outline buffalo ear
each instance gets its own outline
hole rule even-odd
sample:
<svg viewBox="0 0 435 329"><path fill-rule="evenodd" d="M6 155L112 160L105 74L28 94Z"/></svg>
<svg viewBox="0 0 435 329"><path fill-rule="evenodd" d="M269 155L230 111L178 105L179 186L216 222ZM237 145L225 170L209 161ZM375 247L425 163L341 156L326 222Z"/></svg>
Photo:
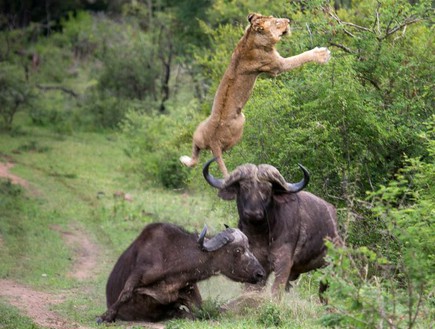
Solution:
<svg viewBox="0 0 435 329"><path fill-rule="evenodd" d="M278 183L274 182L276 183L272 183L272 190L274 195L276 195L287 194L288 192L282 184Z"/></svg>
<svg viewBox="0 0 435 329"><path fill-rule="evenodd" d="M233 200L236 198L237 194L237 190L234 186L230 186L230 187L223 188L219 190L218 195L218 196L224 200Z"/></svg>

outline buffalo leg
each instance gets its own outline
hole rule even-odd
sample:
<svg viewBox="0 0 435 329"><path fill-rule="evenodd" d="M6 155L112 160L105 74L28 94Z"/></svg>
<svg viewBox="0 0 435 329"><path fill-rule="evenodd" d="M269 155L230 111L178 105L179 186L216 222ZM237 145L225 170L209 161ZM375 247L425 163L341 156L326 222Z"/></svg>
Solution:
<svg viewBox="0 0 435 329"><path fill-rule="evenodd" d="M328 300L324 293L328 289L329 285L327 281L320 281L319 286L319 298L321 303L325 305L329 304L328 303Z"/></svg>
<svg viewBox="0 0 435 329"><path fill-rule="evenodd" d="M132 299L134 290L137 286L141 280L142 275L143 271L134 271L127 280L122 291L121 292L116 302L110 306L106 312L96 321L100 323L103 322L114 322L120 307Z"/></svg>
<svg viewBox="0 0 435 329"><path fill-rule="evenodd" d="M181 310L183 306L188 309L183 316L193 320L195 317L193 311L200 308L202 303L202 298L198 288L197 284L187 286L179 291L178 307Z"/></svg>
<svg viewBox="0 0 435 329"><path fill-rule="evenodd" d="M291 271L293 260L292 262L291 253L289 249L284 246L280 248L275 252L272 252L273 261L275 274L275 280L272 286L272 294L279 299L282 297L281 295L283 291L286 287L288 282Z"/></svg>
<svg viewBox="0 0 435 329"><path fill-rule="evenodd" d="M301 274L298 274L290 273L290 275L287 281L285 289L286 292L289 292L292 287L293 287L291 283L291 281L294 281L298 279L300 275Z"/></svg>

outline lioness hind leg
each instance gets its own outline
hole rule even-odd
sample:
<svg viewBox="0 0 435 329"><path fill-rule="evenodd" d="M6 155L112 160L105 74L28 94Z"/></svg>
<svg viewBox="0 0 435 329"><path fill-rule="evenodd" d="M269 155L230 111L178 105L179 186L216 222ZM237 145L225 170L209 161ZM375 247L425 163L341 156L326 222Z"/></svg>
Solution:
<svg viewBox="0 0 435 329"><path fill-rule="evenodd" d="M179 159L181 163L188 167L194 167L198 162L199 158L200 148L194 144L193 143L192 153L192 157L186 156L185 155L180 157L180 159Z"/></svg>
<svg viewBox="0 0 435 329"><path fill-rule="evenodd" d="M228 177L228 173L227 169L223 160L222 154L222 150L219 146L213 145L212 144L211 149L213 155L216 159L216 161L218 164L219 168L222 173L224 177Z"/></svg>

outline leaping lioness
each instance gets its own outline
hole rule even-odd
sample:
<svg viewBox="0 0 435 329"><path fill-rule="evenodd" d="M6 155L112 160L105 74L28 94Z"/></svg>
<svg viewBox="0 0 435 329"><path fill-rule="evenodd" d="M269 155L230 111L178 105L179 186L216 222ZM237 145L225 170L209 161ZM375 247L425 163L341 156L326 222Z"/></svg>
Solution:
<svg viewBox="0 0 435 329"><path fill-rule="evenodd" d="M330 57L330 51L326 48L315 48L295 56L284 58L276 51L275 46L282 36L290 33L289 20L285 18L277 18L270 16L263 16L257 13L253 13L248 16L249 25L233 52L230 64L225 73L216 92L210 116L199 124L193 136L193 144L192 157L184 156L180 157L180 161L189 168L197 165L200 150L207 149L211 150L223 175L227 177L228 173L221 154L232 147L241 139L245 119L242 110L250 96L257 77L261 73L267 73L273 76L291 70L308 62L326 63Z"/></svg>

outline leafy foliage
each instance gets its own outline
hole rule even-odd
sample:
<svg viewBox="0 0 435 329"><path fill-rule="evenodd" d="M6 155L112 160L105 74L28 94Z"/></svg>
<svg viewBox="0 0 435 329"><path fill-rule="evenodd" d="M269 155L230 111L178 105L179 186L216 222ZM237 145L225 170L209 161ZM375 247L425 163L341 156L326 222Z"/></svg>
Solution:
<svg viewBox="0 0 435 329"><path fill-rule="evenodd" d="M188 176L187 169L181 166L178 161L179 153L174 145L176 136L173 131L177 131L177 123L168 116L155 114L156 115L145 116L135 111L130 111L123 122L122 126L122 130L128 142L127 146L125 150L127 155L138 162L134 167L149 180L156 181L156 177L166 188L181 188L186 185Z"/></svg>
<svg viewBox="0 0 435 329"><path fill-rule="evenodd" d="M429 31L423 24L416 25L422 19L420 6L399 13L387 30L388 21L397 10L382 3L355 3L350 10L336 12L322 2L313 2L302 9L298 7L289 7L290 16L295 20L293 35L288 39L283 39L279 45L282 56L294 55L314 47L332 45L333 59L325 66L309 64L273 79L262 77L258 80L252 96L244 110L247 119L242 143L236 146L237 154L231 153L228 160L231 168L243 162L268 162L278 167L287 177L291 177L297 162L303 163L314 173L311 188L322 195L328 195L349 204L354 195L361 196L368 190L373 190L380 184L386 183L402 164L403 153L413 156L424 152L417 136L423 127L422 122L430 115L431 101L426 89L433 84L429 77L430 52L419 47L428 43ZM214 81L218 81L223 72L222 66L226 63L241 31L228 25L210 32L215 50L211 56L200 58L200 62L207 70ZM357 15L362 9L371 13L382 12L377 19L384 28L380 33L371 28L358 28L349 35L346 29L356 24L370 25ZM337 15L341 15L355 23L344 24ZM417 72L413 68L422 60L422 70Z"/></svg>
<svg viewBox="0 0 435 329"><path fill-rule="evenodd" d="M0 108L0 114L3 120L3 126L6 130L10 130L12 127L13 118L17 112L26 106L29 106L33 98L34 98L31 86L29 84L25 79L23 69L12 64L0 63L0 103L2 104Z"/></svg>
<svg viewBox="0 0 435 329"><path fill-rule="evenodd" d="M4 127L11 130L16 112L27 109L33 124L45 126L63 134L79 129L99 130L120 128L129 165L142 179L170 189L204 186L199 168L187 169L179 164L178 157L191 149L191 138L196 125L209 114L215 91L245 26L250 11L292 18L292 36L285 38L277 45L282 56L292 56L318 46L327 46L332 52L332 60L325 66L310 64L275 78L260 76L244 111L247 118L242 142L224 156L229 169L247 162L273 164L290 182L299 179L298 163L304 164L312 172L309 190L337 204L347 248L331 251L331 266L326 272L329 278L330 313L322 319L323 325L348 328L383 327L428 327L433 317L434 247L433 224L435 133L433 111L433 28L430 23L431 1L382 0L329 2L321 0L288 2L268 1L196 1L123 1L52 4L44 11L36 10L33 4L22 4L32 10L33 24L19 12L14 24L9 13L19 9L13 4L0 17L1 31L0 46L0 111ZM133 236L138 228L133 224L154 219L179 221L179 210L167 211L165 202L158 208L151 201L150 212L118 199L107 213L106 227L119 227ZM246 326L289 326L281 305L265 304L253 318L245 321ZM0 205L10 212L9 202L18 202L22 193L6 182L1 184L0 192L6 196ZM79 179L74 170L50 170L51 177ZM213 211L234 215L233 204L208 204ZM32 140L16 150L51 153ZM200 208L193 202L183 225L194 228L199 224L189 215ZM207 305L203 318L216 318L217 305ZM99 14L79 10L90 7L110 10ZM8 231L21 229L15 221L8 224ZM111 238L117 246L122 240L115 231ZM170 324L175 327L190 326L176 321Z"/></svg>
<svg viewBox="0 0 435 329"><path fill-rule="evenodd" d="M330 305L335 315L324 318L325 324L356 328L379 327L412 328L421 322L420 317L430 319L431 298L435 288L434 284L435 240L433 233L433 225L435 225L433 203L433 187L428 184L434 177L435 171L434 158L435 116L428 122L428 131L423 136L428 152L427 162L417 159L408 159L405 166L387 186L383 186L369 195L372 204L371 211L374 220L383 223L383 230L378 233L395 242L377 249L364 246L354 249L346 248L333 251L331 259L332 266L327 272L331 286L329 294L332 298Z"/></svg>

